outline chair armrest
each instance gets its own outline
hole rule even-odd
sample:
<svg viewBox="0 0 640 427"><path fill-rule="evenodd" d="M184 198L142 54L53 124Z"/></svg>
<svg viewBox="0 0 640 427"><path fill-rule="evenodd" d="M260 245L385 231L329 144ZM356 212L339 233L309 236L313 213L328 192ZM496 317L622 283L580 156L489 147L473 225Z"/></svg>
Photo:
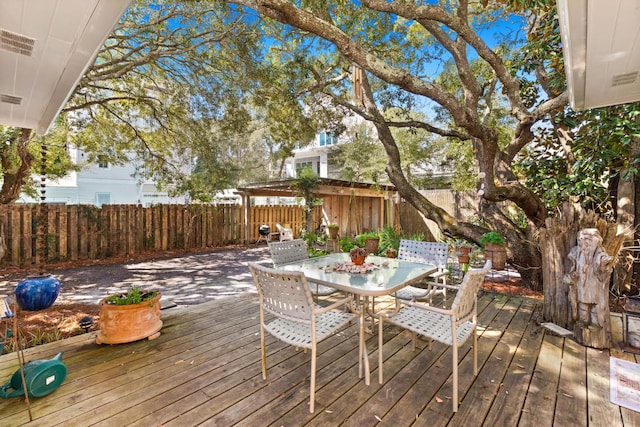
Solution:
<svg viewBox="0 0 640 427"><path fill-rule="evenodd" d="M449 285L438 282L433 282L429 281L426 283L430 286L438 287L443 288L454 290L458 290L461 288L457 285Z"/></svg>
<svg viewBox="0 0 640 427"><path fill-rule="evenodd" d="M430 275L428 276L434 278L439 278L445 276L449 274L449 272L445 270L441 271L437 271Z"/></svg>
<svg viewBox="0 0 640 427"><path fill-rule="evenodd" d="M451 309L445 309L437 307L416 302L411 301L404 303L405 306L409 306L436 313L443 315L456 315L456 311Z"/></svg>
<svg viewBox="0 0 640 427"><path fill-rule="evenodd" d="M352 298L348 296L339 300L328 306L320 308L321 309L314 309L315 314L321 314L341 307L345 305L345 304L349 304L351 306L353 300Z"/></svg>

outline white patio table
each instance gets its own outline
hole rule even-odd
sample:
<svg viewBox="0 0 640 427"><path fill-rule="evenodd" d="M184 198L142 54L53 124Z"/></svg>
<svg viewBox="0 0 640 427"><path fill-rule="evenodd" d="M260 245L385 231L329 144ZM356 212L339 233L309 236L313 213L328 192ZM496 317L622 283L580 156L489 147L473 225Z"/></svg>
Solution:
<svg viewBox="0 0 640 427"><path fill-rule="evenodd" d="M329 286L354 295L357 303L359 319L359 377L363 378L363 367L365 372L365 384L370 385L369 362L366 347L364 325L364 316L369 297L389 295L406 286L420 281L437 271L437 267L433 265L411 262L369 255L364 262L371 270L366 273L339 271L335 271L334 267L350 262L349 254L345 253L335 253L329 255L286 264L277 267L282 270L303 272L309 281ZM360 298L365 299L360 305Z"/></svg>

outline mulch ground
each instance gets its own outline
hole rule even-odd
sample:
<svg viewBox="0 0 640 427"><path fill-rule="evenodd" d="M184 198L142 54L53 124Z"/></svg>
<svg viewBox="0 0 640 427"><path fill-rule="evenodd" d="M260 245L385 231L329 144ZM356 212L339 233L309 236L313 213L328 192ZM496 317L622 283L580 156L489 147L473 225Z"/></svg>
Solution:
<svg viewBox="0 0 640 427"><path fill-rule="evenodd" d="M85 333L79 324L80 320L88 316L92 318L94 324L86 331L91 331L97 328L99 317L99 306L95 304L55 304L48 309L37 311L27 311L19 310L18 315L18 321L19 335L24 349L30 347ZM4 318L0 323L0 335L5 335L5 330L13 328L13 320Z"/></svg>

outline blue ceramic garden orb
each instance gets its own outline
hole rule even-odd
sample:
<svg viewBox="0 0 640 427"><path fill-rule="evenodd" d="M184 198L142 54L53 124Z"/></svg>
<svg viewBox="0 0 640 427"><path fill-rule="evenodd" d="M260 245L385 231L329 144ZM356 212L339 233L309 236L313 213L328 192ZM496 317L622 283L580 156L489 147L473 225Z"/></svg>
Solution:
<svg viewBox="0 0 640 427"><path fill-rule="evenodd" d="M16 296L16 300L21 309L28 311L36 311L48 308L54 303L59 293L61 285L60 281L56 278L51 276L41 276L28 278L20 282L17 286L14 292Z"/></svg>

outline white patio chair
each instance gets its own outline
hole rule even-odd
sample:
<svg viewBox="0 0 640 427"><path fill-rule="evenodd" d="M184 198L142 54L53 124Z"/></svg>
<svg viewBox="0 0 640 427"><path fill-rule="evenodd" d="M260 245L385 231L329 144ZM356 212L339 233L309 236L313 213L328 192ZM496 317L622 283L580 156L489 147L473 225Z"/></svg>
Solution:
<svg viewBox="0 0 640 427"><path fill-rule="evenodd" d="M276 268L280 265L293 262L305 260L308 256L307 246L305 241L301 239L292 240L280 242L268 242L269 249L273 263ZM316 302L319 296L327 296L337 292L337 289L316 283L310 282L308 283L316 297Z"/></svg>
<svg viewBox="0 0 640 427"><path fill-rule="evenodd" d="M293 232L291 228L287 228L278 223L276 223L276 227L279 233L279 239L280 241L293 240Z"/></svg>
<svg viewBox="0 0 640 427"><path fill-rule="evenodd" d="M449 310L413 301L405 302L397 313L380 313L378 336L379 340L379 383L383 384L383 325L385 321L409 330L413 333L413 348L415 352L417 335L421 335L429 338L429 349L431 349L432 339L452 347L453 391L453 412L457 412L458 406L458 349L469 337L473 336L473 368L474 376L477 376L477 293L484 280L486 273L491 269L491 261L487 261L482 269L474 269L467 271ZM450 285L440 285L450 287Z"/></svg>
<svg viewBox="0 0 640 427"><path fill-rule="evenodd" d="M436 265L439 270L428 277L432 280L427 281L428 288L424 289L412 286L408 286L396 292L394 296L399 299L405 301L409 300L426 301L432 302L432 298L435 293L442 293L446 299L447 274L448 276L447 266L448 252L449 248L447 243L441 242L432 242L409 240L403 239L400 243L398 254L398 259L413 262Z"/></svg>
<svg viewBox="0 0 640 427"><path fill-rule="evenodd" d="M317 343L328 337L341 328L356 318L356 314L344 312L336 309L352 302L350 297L343 298L326 307L320 307L314 303L306 278L302 272L288 272L267 268L255 263L248 263L249 267L258 291L260 300L260 327L262 370L262 377L266 380L266 359L265 332L269 333L278 339L293 346L311 350L310 405L310 413L314 412L316 361ZM276 319L266 323L265 318L265 312L273 315Z"/></svg>

